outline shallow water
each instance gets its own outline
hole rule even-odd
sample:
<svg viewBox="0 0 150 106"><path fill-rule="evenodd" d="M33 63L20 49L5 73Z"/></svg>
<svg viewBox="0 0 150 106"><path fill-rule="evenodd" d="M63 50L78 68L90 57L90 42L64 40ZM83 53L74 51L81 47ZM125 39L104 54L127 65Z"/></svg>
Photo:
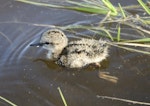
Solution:
<svg viewBox="0 0 150 106"><path fill-rule="evenodd" d="M60 87L69 106L125 106L129 105L131 106L136 104L129 103L98 97L101 96L106 96L120 98L137 101L146 102L150 102L150 81L150 71L150 58L148 55L144 55L123 50L118 48L112 47L110 49L110 55L106 60L102 62L102 68L97 68L91 66L81 69L69 69L59 66L54 63L47 60L45 55L47 51L43 50L42 48L30 47L29 45L34 42L38 42L41 35L48 28L43 26L39 26L36 24L51 25L56 25L61 26L73 24L86 24L95 23L99 21L101 17L93 15L84 14L67 10L60 10L34 6L17 2L10 0L1 0L0 3L0 95L6 98L19 106L64 106L57 88ZM118 78L117 84L110 81L103 79L98 76L100 72L109 72L111 76L114 76ZM7 103L0 99L0 106L9 106ZM67 34L67 36L71 38L76 37L81 37L81 35L77 35ZM85 37L91 37L90 33L84 31L82 32L88 35Z"/></svg>

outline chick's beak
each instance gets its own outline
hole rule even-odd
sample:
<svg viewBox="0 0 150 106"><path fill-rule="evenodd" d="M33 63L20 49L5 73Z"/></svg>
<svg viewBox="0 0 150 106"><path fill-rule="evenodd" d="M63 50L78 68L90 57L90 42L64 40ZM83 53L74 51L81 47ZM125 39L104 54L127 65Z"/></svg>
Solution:
<svg viewBox="0 0 150 106"><path fill-rule="evenodd" d="M40 47L38 46L42 46L46 43L37 43L33 44L30 44L30 46L35 46Z"/></svg>

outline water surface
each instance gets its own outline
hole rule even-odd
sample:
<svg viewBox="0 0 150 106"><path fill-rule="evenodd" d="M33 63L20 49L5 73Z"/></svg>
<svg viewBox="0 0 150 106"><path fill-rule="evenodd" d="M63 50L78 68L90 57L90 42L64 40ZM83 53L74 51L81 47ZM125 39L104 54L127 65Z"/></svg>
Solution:
<svg viewBox="0 0 150 106"><path fill-rule="evenodd" d="M1 0L0 3L0 95L10 100L19 106L64 106L59 93L57 87L60 87L69 106L126 106L128 105L133 106L137 104L135 104L118 101L107 99L100 98L99 96L106 96L127 99L137 101L146 102L150 102L150 81L150 71L150 56L132 52L113 47L110 48L110 55L106 60L102 62L102 68L96 68L91 66L81 69L70 69L59 66L52 62L47 59L45 55L47 51L41 48L31 47L29 45L34 42L38 42L40 37L42 33L48 29L48 27L40 26L37 24L48 25L55 25L62 26L76 24L90 24L97 23L102 17L94 15L82 14L82 13L66 10L62 10L40 7L21 3L10 0ZM103 79L99 78L99 72L109 72L111 76L114 76L118 78L118 82L116 83ZM75 35L68 33L66 33L69 38L80 37L84 37L77 34ZM86 35L85 37L94 37L90 32L83 31ZM9 106L5 101L0 100L0 106ZM123 5L127 5L127 2L123 2L122 6ZM113 0L114 5L118 3ZM132 37L136 37L133 32ZM136 2L131 1L135 4Z"/></svg>

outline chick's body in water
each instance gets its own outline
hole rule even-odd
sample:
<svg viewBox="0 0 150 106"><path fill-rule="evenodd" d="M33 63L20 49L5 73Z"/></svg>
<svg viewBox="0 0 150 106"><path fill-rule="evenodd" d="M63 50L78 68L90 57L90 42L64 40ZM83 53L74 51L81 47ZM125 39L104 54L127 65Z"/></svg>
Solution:
<svg viewBox="0 0 150 106"><path fill-rule="evenodd" d="M106 41L101 40L87 39L83 38L83 39L75 41L70 42L63 51L59 58L57 62L63 66L69 67L72 68L79 68L87 65L93 63L98 63L105 59L108 55L108 47L106 43Z"/></svg>
<svg viewBox="0 0 150 106"><path fill-rule="evenodd" d="M47 57L52 60L56 61L56 63L62 66L68 67L71 68L80 68L92 63L99 63L103 60L108 56L108 47L107 41L101 40L88 39L84 38L80 39L81 40L72 41L68 43L68 39L65 34L61 31L57 29L51 29L53 30L49 30L44 33L43 34L41 38L40 43L36 44L37 45L42 45L46 50L47 48L48 52Z"/></svg>

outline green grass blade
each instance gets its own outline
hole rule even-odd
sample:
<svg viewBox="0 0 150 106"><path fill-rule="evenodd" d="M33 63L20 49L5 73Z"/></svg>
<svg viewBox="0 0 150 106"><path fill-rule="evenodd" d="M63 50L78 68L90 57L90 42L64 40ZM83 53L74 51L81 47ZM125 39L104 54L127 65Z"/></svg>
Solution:
<svg viewBox="0 0 150 106"><path fill-rule="evenodd" d="M38 2L36 2L28 0L14 0L17 1L29 4L40 6L50 7L55 8L63 8L63 6L61 6L49 4Z"/></svg>
<svg viewBox="0 0 150 106"><path fill-rule="evenodd" d="M150 43L150 38L141 38L143 39L130 40L126 40L122 42L129 42L142 43Z"/></svg>
<svg viewBox="0 0 150 106"><path fill-rule="evenodd" d="M90 7L64 7L64 8L73 10L87 13L98 14L107 14L108 12L109 11L99 8L95 8L88 6ZM111 15L113 15L112 13Z"/></svg>
<svg viewBox="0 0 150 106"><path fill-rule="evenodd" d="M125 12L124 11L121 5L119 4L121 3L118 3L119 7L124 18L126 18Z"/></svg>
<svg viewBox="0 0 150 106"><path fill-rule="evenodd" d="M118 27L117 40L119 43L120 39L120 34L121 30L120 25L119 23Z"/></svg>
<svg viewBox="0 0 150 106"><path fill-rule="evenodd" d="M148 6L146 6L146 4L141 0L137 0L139 3L150 16L150 10Z"/></svg>
<svg viewBox="0 0 150 106"><path fill-rule="evenodd" d="M115 43L113 44L122 45L128 46L141 47L150 48L150 45L149 44L145 44L133 43L120 42Z"/></svg>
<svg viewBox="0 0 150 106"><path fill-rule="evenodd" d="M68 6L61 6L49 4L45 3L35 2L27 0L15 0L17 1L30 4L40 6L42 6L54 8L62 8L67 9L74 10L82 12L90 13L99 14L107 14L108 11L101 8L94 7L86 5L83 5L84 4L81 5L80 3L77 3L76 4L82 6L82 7L75 6L70 7ZM70 2L73 3L75 4L76 3L75 2Z"/></svg>
<svg viewBox="0 0 150 106"><path fill-rule="evenodd" d="M109 0L102 0L102 1L110 10L112 15L113 14L115 17L118 13L116 9L111 3Z"/></svg>
<svg viewBox="0 0 150 106"><path fill-rule="evenodd" d="M116 45L112 45L126 50L133 52L136 52L145 54L150 55L150 52L141 50L139 50L127 47Z"/></svg>
<svg viewBox="0 0 150 106"><path fill-rule="evenodd" d="M67 104L62 92L59 86L58 88L57 88L59 92L61 97L64 104L64 106L67 106Z"/></svg>
<svg viewBox="0 0 150 106"><path fill-rule="evenodd" d="M54 8L59 8L73 10L83 12L95 14L106 14L110 11L108 10L102 6L103 7L98 6L85 3L86 4L70 1L66 1L69 3L77 5L78 6L62 6L50 4L37 2L32 1L28 0L14 0L17 1L30 4L40 6L42 6ZM111 15L116 15L116 13L114 13L114 11L109 14Z"/></svg>
<svg viewBox="0 0 150 106"><path fill-rule="evenodd" d="M105 29L100 29L102 30L106 33L111 40L111 41L115 41L114 40L112 36L109 32L109 31Z"/></svg>
<svg viewBox="0 0 150 106"><path fill-rule="evenodd" d="M1 96L0 95L0 99L4 100L4 101L13 106L18 106L7 99Z"/></svg>
<svg viewBox="0 0 150 106"><path fill-rule="evenodd" d="M112 40L113 42L114 40L114 39L107 29L100 27L87 26L81 25L70 25L62 28L65 29L77 29L81 28L82 29L86 29L96 33L99 34L98 30L99 32L100 30L105 32L106 33L105 36L106 37Z"/></svg>

